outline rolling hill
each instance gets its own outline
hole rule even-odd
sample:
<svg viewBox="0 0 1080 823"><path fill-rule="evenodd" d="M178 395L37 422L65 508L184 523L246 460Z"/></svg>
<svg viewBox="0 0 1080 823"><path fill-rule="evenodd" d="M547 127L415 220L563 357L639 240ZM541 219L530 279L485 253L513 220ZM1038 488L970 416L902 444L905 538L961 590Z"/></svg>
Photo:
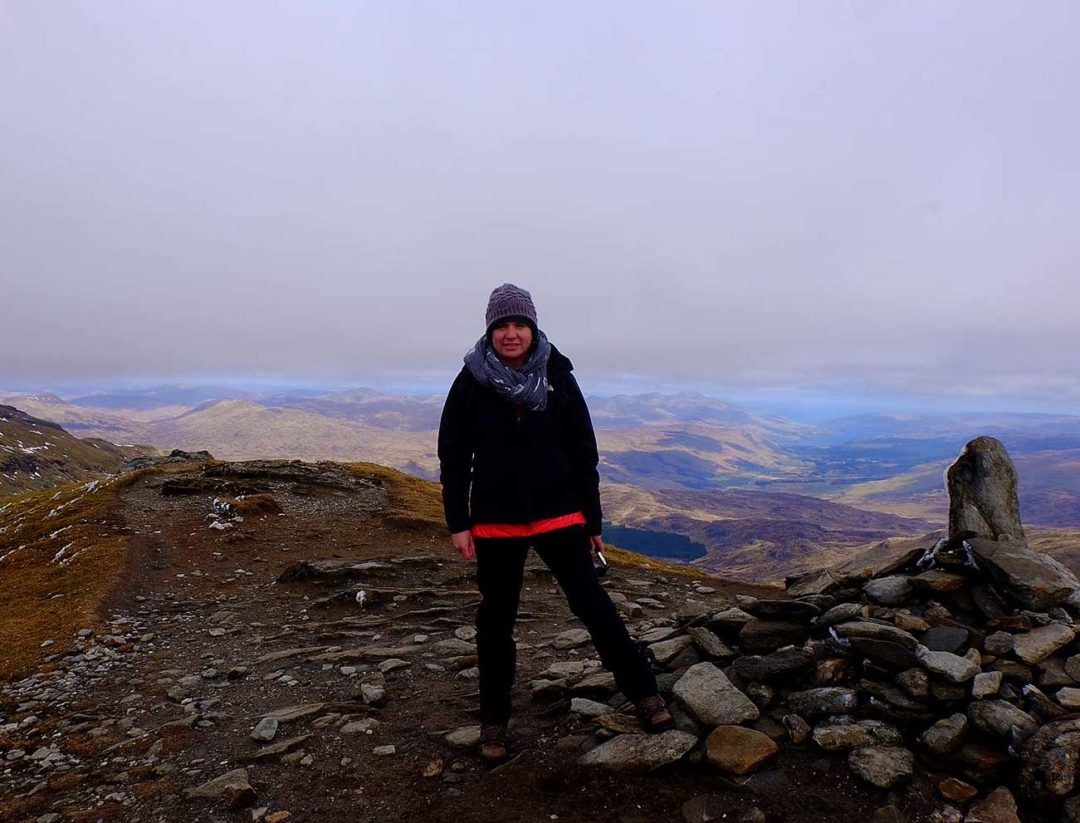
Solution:
<svg viewBox="0 0 1080 823"><path fill-rule="evenodd" d="M644 533L628 544L620 543L618 529L608 535L612 542L632 550L645 551L650 539L660 540L670 535L680 535L704 548L704 554L691 560L693 565L725 577L774 583L789 575L842 561L872 542L900 535L919 535L935 529L933 522L864 510L803 495L770 493L744 489L700 491L650 490L626 486L604 486L602 493L606 518L618 526L629 526Z"/></svg>
<svg viewBox="0 0 1080 823"><path fill-rule="evenodd" d="M73 436L56 423L40 419L12 406L0 405L0 497L27 491L39 490L66 483L94 478L118 471L133 457L154 453L152 449L136 446L117 446L105 440L94 438L81 439Z"/></svg>

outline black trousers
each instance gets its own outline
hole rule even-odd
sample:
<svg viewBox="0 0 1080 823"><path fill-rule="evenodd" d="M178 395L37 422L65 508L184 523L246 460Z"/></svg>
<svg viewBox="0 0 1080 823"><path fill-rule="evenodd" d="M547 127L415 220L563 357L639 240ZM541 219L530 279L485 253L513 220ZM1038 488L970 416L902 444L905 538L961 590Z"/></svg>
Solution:
<svg viewBox="0 0 1080 823"><path fill-rule="evenodd" d="M517 615L527 552L531 545L551 571L564 592L571 610L585 625L603 664L614 676L617 684L627 698L635 703L658 692L650 664L632 638L595 573L588 539L580 525L528 538L476 538L477 580L482 599L476 618L480 697L480 715L482 724L505 724L509 721L516 660L516 646L512 634Z"/></svg>

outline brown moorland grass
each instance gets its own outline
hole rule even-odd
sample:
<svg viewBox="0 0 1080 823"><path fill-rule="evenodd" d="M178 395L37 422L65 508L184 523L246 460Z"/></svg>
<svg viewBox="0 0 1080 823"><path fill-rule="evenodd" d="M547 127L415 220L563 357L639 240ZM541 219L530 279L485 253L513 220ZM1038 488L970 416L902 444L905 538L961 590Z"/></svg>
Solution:
<svg viewBox="0 0 1080 823"><path fill-rule="evenodd" d="M191 472L191 464L174 464L143 469L88 483L77 483L0 499L0 595L7 607L0 639L0 681L12 679L28 672L52 651L67 649L74 634L81 628L94 626L102 604L120 580L127 564L130 544L118 509L121 491L147 475ZM440 485L375 463L342 464L352 476L371 480L385 486L388 496L387 521L406 527L444 526ZM607 557L617 565L696 579L713 577L695 568L676 566L611 546ZM51 639L56 648L40 646Z"/></svg>
<svg viewBox="0 0 1080 823"><path fill-rule="evenodd" d="M124 525L118 513L120 492L147 474L171 474L191 471L191 464L177 464L144 469L88 483L75 483L0 499L0 596L7 607L0 639L0 682L24 675L51 651L66 649L78 629L95 625L100 607L122 575L128 559L129 538L119 531ZM386 485L391 506L386 516L400 525L442 524L442 505L439 485L377 464L355 463L344 466L353 475ZM40 646L50 639L57 645L53 648Z"/></svg>
<svg viewBox="0 0 1080 823"><path fill-rule="evenodd" d="M401 525L433 525L440 526L445 524L440 484L413 476L391 468L371 463L358 462L344 464L347 471L354 476L379 482L387 488L390 507L386 515L388 519Z"/></svg>
<svg viewBox="0 0 1080 823"><path fill-rule="evenodd" d="M22 675L50 651L40 648L47 639L55 642L56 650L68 648L70 638L81 628L94 625L98 607L114 583L127 558L127 537L119 532L122 523L114 507L120 491L142 476L146 470L84 483L76 483L0 499L0 595L6 607L0 642L0 681Z"/></svg>

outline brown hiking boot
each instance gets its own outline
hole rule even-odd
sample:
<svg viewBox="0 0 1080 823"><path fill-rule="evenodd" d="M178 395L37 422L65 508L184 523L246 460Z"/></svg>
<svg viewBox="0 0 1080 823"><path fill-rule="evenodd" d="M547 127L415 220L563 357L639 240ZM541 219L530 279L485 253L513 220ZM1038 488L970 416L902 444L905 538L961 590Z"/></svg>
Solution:
<svg viewBox="0 0 1080 823"><path fill-rule="evenodd" d="M508 755L507 738L507 727L503 725L483 725L481 728L479 753L482 759L490 763L497 763L506 759Z"/></svg>
<svg viewBox="0 0 1080 823"><path fill-rule="evenodd" d="M658 694L646 698L636 705L637 714L644 725L646 731L653 733L666 731L674 728L674 720L663 699Z"/></svg>

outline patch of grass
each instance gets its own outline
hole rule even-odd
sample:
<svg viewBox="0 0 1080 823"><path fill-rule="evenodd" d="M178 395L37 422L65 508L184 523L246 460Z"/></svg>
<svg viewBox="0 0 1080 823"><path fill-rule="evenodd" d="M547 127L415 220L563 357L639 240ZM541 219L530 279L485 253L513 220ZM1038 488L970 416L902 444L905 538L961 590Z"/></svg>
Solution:
<svg viewBox="0 0 1080 823"><path fill-rule="evenodd" d="M387 513L388 519L404 525L445 527L440 484L422 479L387 467L371 463L350 463L343 466L351 475L380 483L387 489L390 507Z"/></svg>
<svg viewBox="0 0 1080 823"><path fill-rule="evenodd" d="M160 779L137 783L130 785L129 791L135 797L141 800L159 799L179 794L182 787L181 782L174 776Z"/></svg>
<svg viewBox="0 0 1080 823"><path fill-rule="evenodd" d="M613 546L605 544L605 556L612 563L621 567L638 568L650 572L682 576L693 579L704 579L712 577L696 567L674 565Z"/></svg>
<svg viewBox="0 0 1080 823"><path fill-rule="evenodd" d="M69 484L0 500L0 596L5 604L4 630L0 635L0 681L17 677L34 667L48 653L69 650L72 636L81 628L95 625L99 605L110 591L127 559L127 537L116 532L121 523L116 504L119 492L146 474L143 470L88 483ZM54 644L42 650L41 643L51 639Z"/></svg>

